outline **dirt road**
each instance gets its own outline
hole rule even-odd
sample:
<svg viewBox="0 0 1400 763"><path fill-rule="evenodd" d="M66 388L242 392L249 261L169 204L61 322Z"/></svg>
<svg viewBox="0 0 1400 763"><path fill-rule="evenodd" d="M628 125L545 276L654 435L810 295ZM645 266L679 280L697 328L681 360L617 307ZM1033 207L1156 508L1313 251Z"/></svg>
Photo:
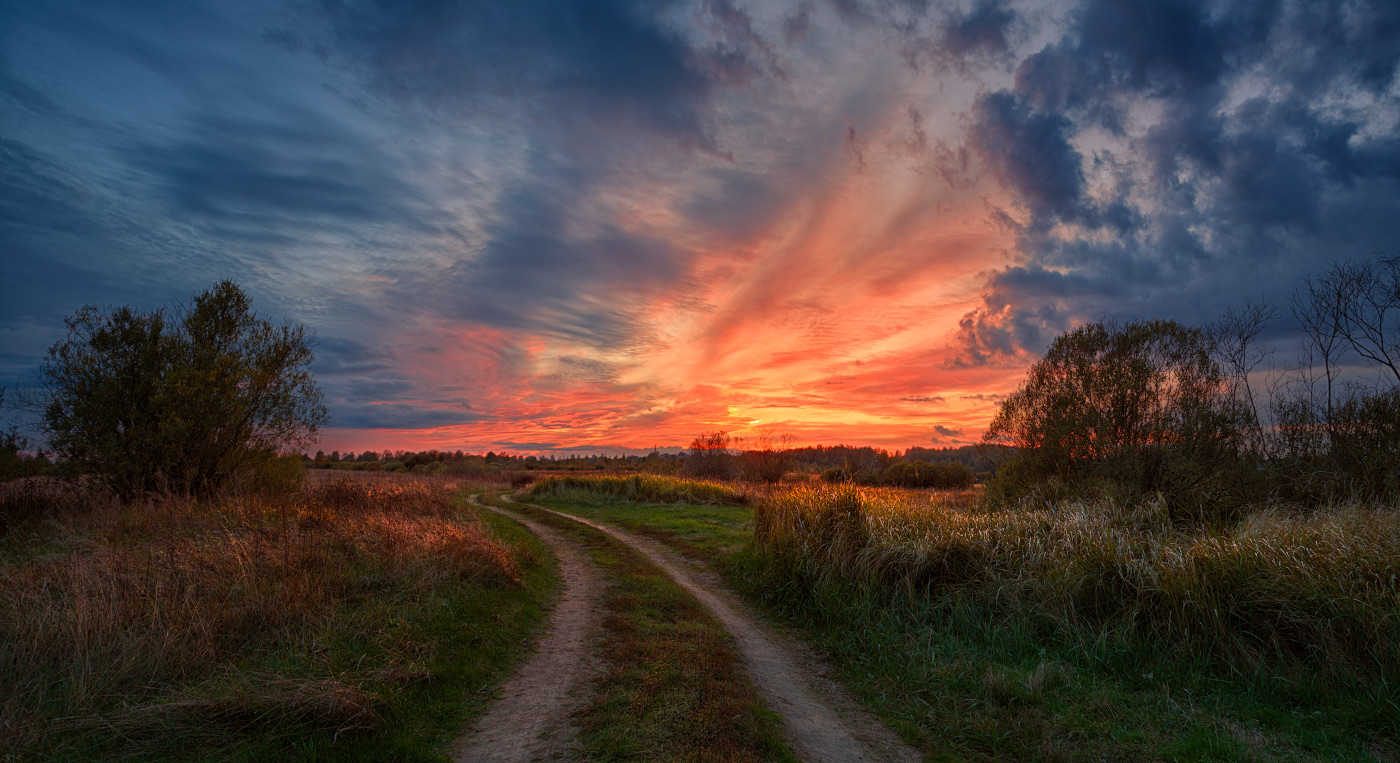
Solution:
<svg viewBox="0 0 1400 763"><path fill-rule="evenodd" d="M704 605L734 637L746 667L769 708L781 714L785 735L796 754L809 763L868 761L919 761L921 756L860 707L837 684L821 677L825 672L807 649L770 631L709 572L649 540L562 512L531 506L601 531L643 554ZM572 545L550 530L503 509L495 509L524 522L529 527L557 549L563 559L563 548ZM495 710L477 725L483 729L497 728ZM504 758L462 758L457 760L496 760ZM533 711L543 715L544 709L536 704ZM560 627L554 622L551 634Z"/></svg>
<svg viewBox="0 0 1400 763"><path fill-rule="evenodd" d="M598 601L605 587L601 571L579 546L551 528L507 510L485 506L519 522L554 549L565 589L536 652L502 688L501 699L458 741L453 758L459 763L511 763L566 757L570 741L577 732L570 723L572 713L586 698L587 688L598 667L591 654L603 620Z"/></svg>

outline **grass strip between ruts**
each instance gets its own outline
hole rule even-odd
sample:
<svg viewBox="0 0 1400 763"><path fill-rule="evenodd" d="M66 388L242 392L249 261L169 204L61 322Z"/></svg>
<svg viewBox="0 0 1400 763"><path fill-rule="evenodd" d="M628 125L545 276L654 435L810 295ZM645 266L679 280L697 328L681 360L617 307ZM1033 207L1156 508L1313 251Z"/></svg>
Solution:
<svg viewBox="0 0 1400 763"><path fill-rule="evenodd" d="M639 553L593 529L517 502L507 507L553 527L583 545L607 577L603 642L598 651L604 664L587 703L575 718L580 730L579 744L587 760L610 761L639 760L778 761L795 760L780 736L778 716L764 708L727 632L697 601Z"/></svg>

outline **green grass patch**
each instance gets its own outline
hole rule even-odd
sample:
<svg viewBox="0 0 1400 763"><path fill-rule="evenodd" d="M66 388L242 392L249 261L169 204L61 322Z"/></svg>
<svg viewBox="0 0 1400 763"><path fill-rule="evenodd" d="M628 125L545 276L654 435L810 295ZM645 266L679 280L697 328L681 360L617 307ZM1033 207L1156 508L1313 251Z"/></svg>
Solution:
<svg viewBox="0 0 1400 763"><path fill-rule="evenodd" d="M619 503L712 504L745 505L749 500L746 491L727 484L691 479L652 475L633 475L629 476L551 476L534 483L521 496L521 500L532 501L552 500L556 501L593 503Z"/></svg>
<svg viewBox="0 0 1400 763"><path fill-rule="evenodd" d="M599 652L606 663L589 702L577 717L585 759L599 761L791 761L795 759L780 737L778 717L764 708L742 667L730 636L702 605L637 552L595 530L519 504L510 506L577 539L604 571L608 582L604 642Z"/></svg>
<svg viewBox="0 0 1400 763"><path fill-rule="evenodd" d="M602 502L584 502L548 497L535 502L591 520L613 525L656 538L694 558L717 562L744 547L751 536L752 508L739 505L713 504L706 505L629 503L613 500Z"/></svg>

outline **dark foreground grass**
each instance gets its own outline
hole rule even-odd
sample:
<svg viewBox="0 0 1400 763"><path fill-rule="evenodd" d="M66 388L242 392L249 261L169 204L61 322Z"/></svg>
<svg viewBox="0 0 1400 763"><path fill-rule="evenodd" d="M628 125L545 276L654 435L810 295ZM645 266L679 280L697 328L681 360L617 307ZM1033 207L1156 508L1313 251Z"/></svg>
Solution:
<svg viewBox="0 0 1400 763"><path fill-rule="evenodd" d="M829 657L844 683L888 723L933 760L1158 760L1167 761L1400 760L1400 708L1393 678L1381 673L1362 683L1315 664L1261 661L1252 667L1237 660L1233 669L1207 651L1195 657L1176 643L1131 637L1131 621L1092 631L1068 621L1025 615L1035 602L1011 580L986 589L940 588L930 575L915 586L887 571L900 565L952 565L953 555L930 556L926 511L940 500L930 494L877 491L890 500L884 526L869 525L874 538L889 532L891 540L880 547L852 547L819 563L837 571L826 575L801 570L801 548L814 557L831 551L830 543L843 537L835 516L800 520L810 535L790 534L781 557L748 542L751 516L747 507L603 504L559 506L563 510L649 534L723 570L730 583L779 621L794 627ZM968 572L1014 564L1015 546L977 524L985 519L966 522L969 542L985 543L980 553L1002 553L1000 559L964 560ZM1251 539L1292 538L1262 520L1246 529ZM1281 555L1306 559L1310 553L1274 543ZM1234 553L1249 546L1234 542L1220 546ZM1081 596L1094 593L1083 578ZM1092 530L1093 523L1064 526ZM1122 604L1100 600L1099 608ZM1376 643L1382 653L1394 644Z"/></svg>
<svg viewBox="0 0 1400 763"><path fill-rule="evenodd" d="M763 708L752 684L743 671L730 637L701 605L640 554L594 530L518 503L509 506L557 529L582 543L604 572L608 582L604 642L599 651L605 663L588 704L578 715L581 748L588 761L795 761L780 736L777 716Z"/></svg>
<svg viewBox="0 0 1400 763"><path fill-rule="evenodd" d="M287 501L232 501L207 506L170 501L141 506L84 505L11 527L0 557L0 758L25 760L439 760L464 723L481 710L493 688L519 659L557 585L557 576L540 542L514 524L450 500L443 487L418 481L320 484Z"/></svg>
<svg viewBox="0 0 1400 763"><path fill-rule="evenodd" d="M1230 675L1209 664L1184 662L1166 650L1122 649L1105 641L1087 641L953 597L913 598L873 584L825 582L809 588L777 576L749 551L732 560L731 579L775 616L803 631L838 668L845 683L897 730L936 760L1167 760L1171 761L1396 760L1396 710L1385 690L1366 690L1295 670L1274 674Z"/></svg>

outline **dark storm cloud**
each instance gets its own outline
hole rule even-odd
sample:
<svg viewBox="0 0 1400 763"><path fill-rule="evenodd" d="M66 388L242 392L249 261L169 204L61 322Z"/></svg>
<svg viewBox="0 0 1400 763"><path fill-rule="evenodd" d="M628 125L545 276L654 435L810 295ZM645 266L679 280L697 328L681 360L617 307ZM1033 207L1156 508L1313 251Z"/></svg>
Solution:
<svg viewBox="0 0 1400 763"><path fill-rule="evenodd" d="M1217 3L1088 1L1075 6L1062 37L1022 57L1011 88L982 93L972 110L967 145L1025 213L1017 225L1024 264L990 276L983 305L963 318L958 335L965 349L959 363L979 364L1041 351L1052 337L1078 320L1146 314L1200 321L1209 319L1238 297L1238 284L1251 282L1276 300L1326 257L1368 256L1395 239L1396 224L1370 216L1368 198L1396 198L1400 173L1395 120L1376 122L1370 101L1397 108L1393 84L1400 55L1400 7L1378 2L1346 5L1268 2Z"/></svg>
<svg viewBox="0 0 1400 763"><path fill-rule="evenodd" d="M1058 113L1032 110L1023 99L1010 92L997 92L981 96L974 107L971 145L981 154L1005 186L1011 187L1028 207L1038 224L1058 219L1072 220L1080 216L1085 182L1081 156L1069 143L1070 120Z"/></svg>
<svg viewBox="0 0 1400 763"><path fill-rule="evenodd" d="M496 3L436 2L408 6L387 0L380 2L334 2L327 5L335 38L332 58L339 52L354 66L368 64L371 81L385 92L458 114L499 107L484 98L499 98L549 120L618 122L697 144L708 144L704 112L707 96L715 85L740 83L775 66L771 49L753 30L748 15L725 0L711 0L706 8L716 34L711 45L694 46L663 19L677 4L644 0L587 0L565 3L543 0Z"/></svg>
<svg viewBox="0 0 1400 763"><path fill-rule="evenodd" d="M939 46L944 54L957 59L965 59L983 56L1004 54L1009 50L1008 33L1017 16L1004 0L979 0L965 15L950 15L940 24Z"/></svg>

